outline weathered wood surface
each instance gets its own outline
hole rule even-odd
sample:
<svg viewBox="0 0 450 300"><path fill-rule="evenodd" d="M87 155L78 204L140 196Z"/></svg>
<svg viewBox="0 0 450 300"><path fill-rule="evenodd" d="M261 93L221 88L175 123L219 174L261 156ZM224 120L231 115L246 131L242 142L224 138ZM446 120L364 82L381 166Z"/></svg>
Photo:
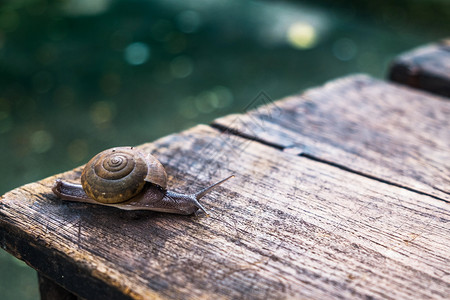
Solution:
<svg viewBox="0 0 450 300"><path fill-rule="evenodd" d="M335 298L447 299L450 292L449 256L450 250L450 212L448 204L433 198L374 180L316 161L233 135L226 134L207 126L198 126L190 130L140 147L155 154L167 168L171 186L180 191L194 191L207 184L232 173L237 177L205 197L203 203L211 213L210 217L182 216L149 212L129 212L93 205L61 202L49 191L56 177L79 180L80 168L6 193L0 201L0 242L3 247L66 288L87 299L147 299L152 298L189 299L234 298L271 299L296 298L320 299Z"/></svg>
<svg viewBox="0 0 450 300"><path fill-rule="evenodd" d="M283 100L263 106L246 114L231 115L215 120L215 126L287 151L336 165L351 171L421 193L427 194L445 201L450 201L450 101L443 98L400 86L386 83L363 75L359 75L333 81L323 87L312 89L301 95L289 97Z"/></svg>
<svg viewBox="0 0 450 300"><path fill-rule="evenodd" d="M392 62L389 73L390 80L410 86L448 97L450 97L450 39L436 44L427 45L403 54L398 57Z"/></svg>

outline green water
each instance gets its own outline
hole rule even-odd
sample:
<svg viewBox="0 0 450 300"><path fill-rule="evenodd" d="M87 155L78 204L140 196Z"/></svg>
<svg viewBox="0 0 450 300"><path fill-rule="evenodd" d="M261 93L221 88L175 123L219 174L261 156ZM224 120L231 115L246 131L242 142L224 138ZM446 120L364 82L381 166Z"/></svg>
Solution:
<svg viewBox="0 0 450 300"><path fill-rule="evenodd" d="M240 113L262 89L274 99L289 95L334 78L361 71L383 79L392 58L399 53L425 43L435 41L448 35L450 27L448 20L449 2L444 0L428 1L379 1L376 6L349 1L282 2L240 1L110 1L106 0L62 1L17 1L7 1L0 9L0 148L3 179L0 183L0 194L18 186L76 167L101 150L112 146L141 144L230 113ZM36 299L38 295L36 275L31 269L2 250L0 254L0 299Z"/></svg>

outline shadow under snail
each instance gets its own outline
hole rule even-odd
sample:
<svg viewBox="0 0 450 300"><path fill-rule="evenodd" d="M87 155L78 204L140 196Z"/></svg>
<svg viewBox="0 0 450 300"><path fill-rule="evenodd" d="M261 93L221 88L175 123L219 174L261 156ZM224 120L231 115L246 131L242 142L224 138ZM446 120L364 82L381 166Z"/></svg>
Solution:
<svg viewBox="0 0 450 300"><path fill-rule="evenodd" d="M116 147L101 152L92 158L83 169L81 177L81 185L57 180L52 190L58 197L64 200L103 205L114 207L125 210L147 210L188 215L200 210L207 214L205 208L198 202L201 198L215 187L235 176L232 175L193 194L182 194L167 190L167 175L163 166L154 156L142 152L132 147Z"/></svg>

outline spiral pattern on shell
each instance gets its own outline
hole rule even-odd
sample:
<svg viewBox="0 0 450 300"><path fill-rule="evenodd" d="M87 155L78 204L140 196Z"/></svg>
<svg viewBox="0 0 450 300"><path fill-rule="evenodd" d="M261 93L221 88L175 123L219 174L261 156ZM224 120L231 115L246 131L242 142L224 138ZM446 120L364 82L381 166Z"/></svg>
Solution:
<svg viewBox="0 0 450 300"><path fill-rule="evenodd" d="M106 150L93 157L86 165L81 176L81 182L84 190L88 196L97 201L103 203L119 203L127 200L137 195L143 188L147 179L148 174L156 170L149 170L151 166L148 161L149 156L158 161L150 155L146 155L130 147L119 147ZM161 167L164 174L165 172L161 164L158 162Z"/></svg>

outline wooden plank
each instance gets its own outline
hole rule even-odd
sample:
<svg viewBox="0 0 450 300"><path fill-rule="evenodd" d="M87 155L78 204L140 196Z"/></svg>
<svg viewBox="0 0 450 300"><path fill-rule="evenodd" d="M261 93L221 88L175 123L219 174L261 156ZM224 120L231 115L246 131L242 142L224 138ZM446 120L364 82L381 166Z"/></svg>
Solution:
<svg viewBox="0 0 450 300"><path fill-rule="evenodd" d="M231 115L215 120L213 126L239 134L288 151L333 164L354 172L418 192L427 194L445 201L450 201L450 102L443 98L387 83L362 75L357 75L334 81L322 87L310 90L301 95L289 97L245 114Z"/></svg>
<svg viewBox="0 0 450 300"><path fill-rule="evenodd" d="M80 169L23 186L4 195L0 201L0 245L67 289L87 299L137 299L160 298L176 299L211 298L235 298L272 299L299 298L318 299L337 298L446 299L450 293L449 255L450 251L450 213L448 203L374 180L325 164L236 136L223 133L206 126L198 126L190 130L140 147L155 154L167 168L170 186L179 191L194 191L213 181L233 173L236 177L204 198L203 203L211 213L210 217L182 216L151 212L130 212L86 204L61 202L49 191L56 177L79 181Z"/></svg>
<svg viewBox="0 0 450 300"><path fill-rule="evenodd" d="M450 40L446 40L440 43L423 46L398 56L392 63L389 72L388 76L390 80L416 88L425 90L437 94L450 97Z"/></svg>

